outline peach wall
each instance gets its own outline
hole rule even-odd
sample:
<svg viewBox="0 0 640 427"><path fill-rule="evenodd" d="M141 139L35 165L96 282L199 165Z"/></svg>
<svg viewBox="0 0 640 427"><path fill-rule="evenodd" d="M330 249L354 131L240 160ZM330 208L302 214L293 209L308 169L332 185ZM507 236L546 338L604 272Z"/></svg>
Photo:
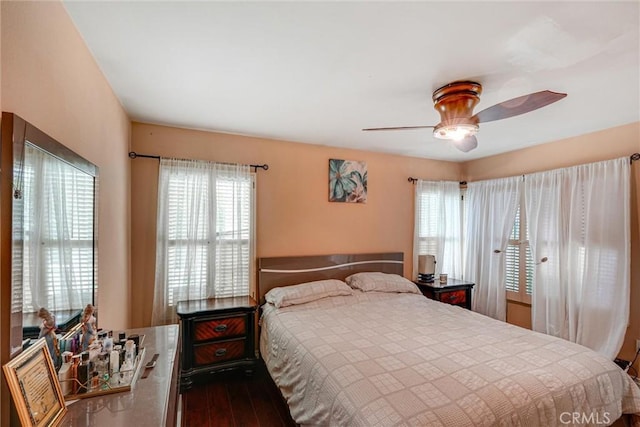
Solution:
<svg viewBox="0 0 640 427"><path fill-rule="evenodd" d="M362 252L402 251L405 255L405 274L408 278L412 272L413 213L413 187L406 179L411 176L427 179L460 180L460 164L313 145L175 128L134 122L132 126L132 149L140 153L224 162L269 164L269 171L258 170L257 177L257 257ZM132 161L132 261L133 303L132 323L134 327L148 325L150 321L155 267L155 233L158 160L138 158ZM368 199L367 204L328 203L328 162L330 158L366 161L368 166Z"/></svg>
<svg viewBox="0 0 640 427"><path fill-rule="evenodd" d="M472 181L517 175L627 156L640 150L640 122L626 125L577 137L531 147L482 159L462 163L463 174L467 181ZM635 162L632 168L631 197L631 293L630 300L631 311L629 327L619 357L631 360L635 353L635 340L640 338L640 261L640 232L638 211L640 211L640 189L638 185L640 181L640 162ZM509 322L531 328L531 311L529 307L509 302L507 309ZM636 368L640 367L638 361Z"/></svg>
<svg viewBox="0 0 640 427"><path fill-rule="evenodd" d="M3 317L8 317L0 315L0 334L2 335L0 338L0 365L6 363L6 358L8 358L8 353L4 350L10 347L9 333L6 332L10 330L10 325L4 325ZM8 400L3 398L3 394L7 393L6 383L3 379L3 383L0 387L0 425L4 425L9 420L7 415L1 415L8 411ZM2 7L0 7L0 64L1 64L2 52L2 33L1 29L2 15ZM3 310L7 302L2 300L6 299L2 296L4 292L0 291L0 306ZM0 84L0 112L3 111L2 106L2 89ZM1 66L0 67L0 82L2 81L2 75ZM2 255L0 248L0 259ZM0 217L2 213L0 208ZM0 277L2 277L1 272L0 273Z"/></svg>
<svg viewBox="0 0 640 427"><path fill-rule="evenodd" d="M99 315L101 324L120 329L129 326L129 287L130 279L129 256L129 190L130 172L127 154L130 136L130 121L77 31L61 2L2 1L0 5L0 84L1 110L15 113L100 167L100 186L98 207L99 223L99 279L98 308L103 307ZM9 425L9 396L2 380L2 407L0 425ZM2 337L2 358L8 355L9 323L1 323L0 330ZM7 301L0 301L2 311L6 309Z"/></svg>
<svg viewBox="0 0 640 427"><path fill-rule="evenodd" d="M98 213L99 218L98 243L99 257L98 298L99 324L119 329L129 327L129 221L129 190L130 172L127 154L130 136L130 121L83 41L61 2L1 1L2 15L1 33L2 37L2 106L4 110L15 113L97 165L100 169Z"/></svg>
<svg viewBox="0 0 640 427"><path fill-rule="evenodd" d="M500 177L514 176L528 173L565 167L625 156L638 151L640 147L640 122L634 123L580 136L535 146L485 158L462 163L463 173L467 181L475 181Z"/></svg>

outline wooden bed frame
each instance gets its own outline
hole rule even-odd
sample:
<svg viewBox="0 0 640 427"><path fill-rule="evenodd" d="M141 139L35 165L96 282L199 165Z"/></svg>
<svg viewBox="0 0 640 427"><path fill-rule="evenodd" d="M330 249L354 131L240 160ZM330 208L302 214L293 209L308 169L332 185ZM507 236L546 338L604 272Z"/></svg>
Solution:
<svg viewBox="0 0 640 427"><path fill-rule="evenodd" d="M304 256L259 258L258 263L258 292L260 305L264 303L264 297L269 290L275 287L287 286L319 280L330 279L344 280L349 275L360 272L382 272L403 275L404 265L404 254L400 252L393 252L389 253L351 254Z"/></svg>

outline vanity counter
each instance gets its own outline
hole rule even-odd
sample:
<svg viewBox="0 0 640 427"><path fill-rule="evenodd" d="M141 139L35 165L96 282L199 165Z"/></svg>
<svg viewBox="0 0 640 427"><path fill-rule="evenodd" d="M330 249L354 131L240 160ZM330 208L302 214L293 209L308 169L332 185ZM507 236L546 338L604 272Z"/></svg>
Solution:
<svg viewBox="0 0 640 427"><path fill-rule="evenodd" d="M150 372L147 378L140 378L144 372L144 365L141 370L134 389L130 391L80 399L68 405L68 411L60 425L77 427L90 426L98 427L139 426L176 426L176 419L178 396L178 350L179 330L178 325L163 326L125 330L126 335L136 334L145 336L142 345L146 350L145 357L143 364L147 364L155 353L159 354L156 365Z"/></svg>

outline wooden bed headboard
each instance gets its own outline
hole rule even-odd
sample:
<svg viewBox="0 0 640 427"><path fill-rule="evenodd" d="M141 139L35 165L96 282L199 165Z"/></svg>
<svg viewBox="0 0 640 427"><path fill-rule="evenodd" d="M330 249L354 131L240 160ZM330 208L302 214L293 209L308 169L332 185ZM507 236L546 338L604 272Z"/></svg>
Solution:
<svg viewBox="0 0 640 427"><path fill-rule="evenodd" d="M342 280L352 274L359 272L382 272L403 275L403 252L394 252L392 253L349 254L282 257L258 258L258 286L259 302L264 304L264 296L272 288L326 279L337 279Z"/></svg>

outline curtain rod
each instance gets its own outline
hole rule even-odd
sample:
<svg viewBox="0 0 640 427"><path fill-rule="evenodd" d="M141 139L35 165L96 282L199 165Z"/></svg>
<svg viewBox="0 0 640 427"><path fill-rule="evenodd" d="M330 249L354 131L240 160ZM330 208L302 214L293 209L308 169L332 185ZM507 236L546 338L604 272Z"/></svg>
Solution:
<svg viewBox="0 0 640 427"><path fill-rule="evenodd" d="M133 151L132 151L128 153L128 154L131 159L134 159L139 157L142 158L149 158L156 159L160 160L161 156L153 155L139 154ZM248 165L252 168L254 168L254 172L257 172L258 167L259 168L265 170L265 171L269 169L269 168L268 164L256 165L252 164Z"/></svg>
<svg viewBox="0 0 640 427"><path fill-rule="evenodd" d="M410 183L414 184L419 180L418 178L410 177L408 178L408 182L412 182ZM461 185L465 185L468 183L465 181L460 181L459 184Z"/></svg>
<svg viewBox="0 0 640 427"><path fill-rule="evenodd" d="M640 153L637 152L630 155L630 163L640 160ZM410 177L409 177L407 182L411 182L413 184L419 180L418 178ZM465 185L468 183L465 181L460 181L460 185ZM524 179L524 174L523 177Z"/></svg>

